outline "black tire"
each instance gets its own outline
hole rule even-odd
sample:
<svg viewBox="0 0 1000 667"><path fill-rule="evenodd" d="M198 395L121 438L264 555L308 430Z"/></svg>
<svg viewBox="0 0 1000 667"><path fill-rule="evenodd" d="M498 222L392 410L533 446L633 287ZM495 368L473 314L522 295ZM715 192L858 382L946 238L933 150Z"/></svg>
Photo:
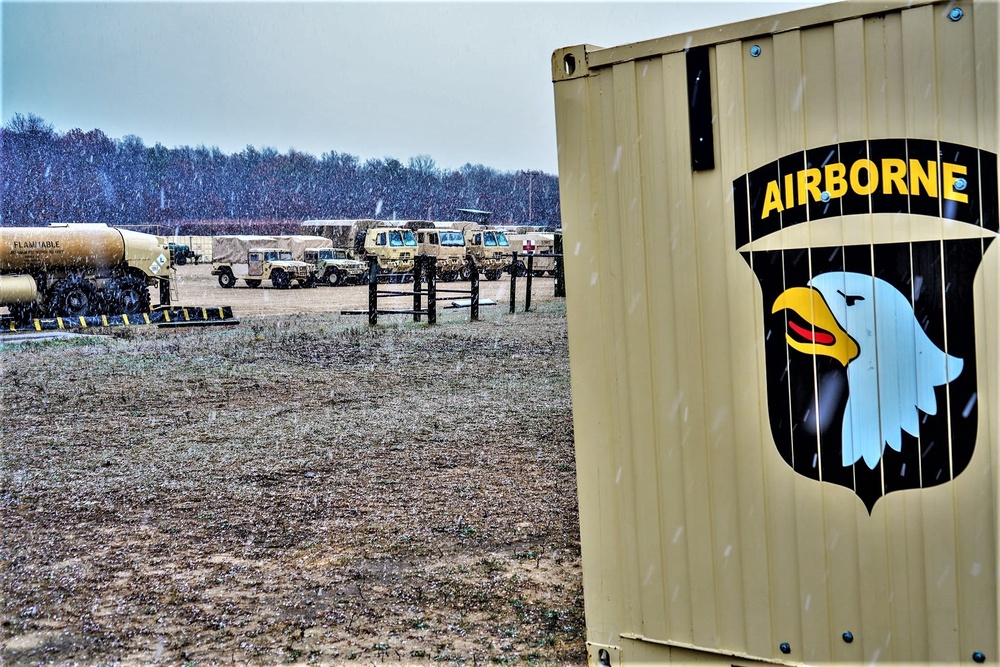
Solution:
<svg viewBox="0 0 1000 667"><path fill-rule="evenodd" d="M301 288L313 288L317 287L317 281L315 275L310 275L304 280L300 282Z"/></svg>
<svg viewBox="0 0 1000 667"><path fill-rule="evenodd" d="M182 266L187 264L187 257L184 253L180 253L175 255L175 265Z"/></svg>
<svg viewBox="0 0 1000 667"><path fill-rule="evenodd" d="M458 272L458 278L463 281L468 281L471 277L471 269L469 264L465 264Z"/></svg>
<svg viewBox="0 0 1000 667"><path fill-rule="evenodd" d="M344 282L344 275L339 269L331 268L326 270L325 279L326 284L333 286L341 286Z"/></svg>
<svg viewBox="0 0 1000 667"><path fill-rule="evenodd" d="M515 265L515 269L517 273L517 277L523 277L527 276L527 269L523 261L518 261Z"/></svg>
<svg viewBox="0 0 1000 667"><path fill-rule="evenodd" d="M71 276L56 283L49 299L49 312L51 316L71 317L84 316L98 314L98 300L94 288L84 278L77 276Z"/></svg>
<svg viewBox="0 0 1000 667"><path fill-rule="evenodd" d="M260 287L262 280L257 280L245 279L245 282L248 288L254 289Z"/></svg>
<svg viewBox="0 0 1000 667"><path fill-rule="evenodd" d="M291 278L284 270L276 269L271 272L270 279L273 287L277 289L288 289L291 283Z"/></svg>
<svg viewBox="0 0 1000 667"><path fill-rule="evenodd" d="M441 275L440 279L444 282L455 282L458 278L458 272L446 272Z"/></svg>
<svg viewBox="0 0 1000 667"><path fill-rule="evenodd" d="M36 302L32 302L25 304L13 304L9 306L10 315L16 322L24 324L29 322L34 319L42 317L43 313Z"/></svg>
<svg viewBox="0 0 1000 667"><path fill-rule="evenodd" d="M232 272L228 268L224 268L218 275L218 282L220 286L227 289L235 287L236 279Z"/></svg>
<svg viewBox="0 0 1000 667"><path fill-rule="evenodd" d="M491 270L487 270L483 273L487 281L495 281L499 279L502 274L502 270L496 269Z"/></svg>
<svg viewBox="0 0 1000 667"><path fill-rule="evenodd" d="M150 303L149 291L144 281L136 276L124 276L111 279L105 286L104 290L105 298L105 308L109 314L135 314L149 311Z"/></svg>

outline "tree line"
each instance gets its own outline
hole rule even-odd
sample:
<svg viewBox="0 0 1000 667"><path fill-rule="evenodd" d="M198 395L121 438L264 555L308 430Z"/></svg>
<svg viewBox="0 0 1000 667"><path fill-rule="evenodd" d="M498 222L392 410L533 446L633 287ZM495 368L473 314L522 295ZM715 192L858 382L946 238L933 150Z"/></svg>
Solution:
<svg viewBox="0 0 1000 667"><path fill-rule="evenodd" d="M429 156L417 156L404 164L394 158L359 160L356 156L330 151L319 157L293 150L286 153L250 146L240 153L225 154L217 148L146 146L139 136L110 139L100 130L59 132L35 114L15 114L0 130L0 226L34 226L57 222L99 222L154 231L165 228L185 234L250 232L272 233L293 231L305 219L395 219L454 220L460 207L492 211L491 223L559 226L560 218L557 177L537 171L501 172L486 166L468 164L456 170L440 169Z"/></svg>

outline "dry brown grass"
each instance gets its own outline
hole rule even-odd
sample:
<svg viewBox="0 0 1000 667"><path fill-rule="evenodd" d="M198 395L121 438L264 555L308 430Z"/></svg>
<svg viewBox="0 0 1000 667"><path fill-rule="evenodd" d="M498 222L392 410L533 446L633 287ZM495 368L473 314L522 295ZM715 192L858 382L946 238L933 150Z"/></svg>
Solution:
<svg viewBox="0 0 1000 667"><path fill-rule="evenodd" d="M68 663L101 664L361 663L578 664L585 661L577 515L565 320L560 301L546 301L534 312L473 323L455 320L436 326L388 323L372 329L336 314L247 319L232 328L175 331L141 328L64 341L0 348L0 664Z"/></svg>

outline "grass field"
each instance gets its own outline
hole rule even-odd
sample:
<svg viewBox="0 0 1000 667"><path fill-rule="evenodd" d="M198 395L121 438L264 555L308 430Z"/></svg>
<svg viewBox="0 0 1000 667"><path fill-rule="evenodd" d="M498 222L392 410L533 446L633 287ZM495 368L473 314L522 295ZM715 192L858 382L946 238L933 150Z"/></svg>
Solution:
<svg viewBox="0 0 1000 667"><path fill-rule="evenodd" d="M478 324L455 317L435 327L397 322L367 328L360 318L313 312L287 317L244 316L236 327L185 330L123 329L92 336L0 348L0 663L159 664L580 664L586 662L565 316L560 300L543 300L528 314L508 315L495 309Z"/></svg>

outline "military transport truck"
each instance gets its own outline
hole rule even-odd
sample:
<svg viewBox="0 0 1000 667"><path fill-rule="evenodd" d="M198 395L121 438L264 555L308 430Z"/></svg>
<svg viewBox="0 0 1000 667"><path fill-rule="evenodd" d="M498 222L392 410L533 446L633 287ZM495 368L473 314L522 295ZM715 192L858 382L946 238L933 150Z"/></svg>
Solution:
<svg viewBox="0 0 1000 667"><path fill-rule="evenodd" d="M503 230L480 227L474 223L460 222L452 224L463 231L466 248L467 258L471 260L474 267L485 276L487 280L493 281L499 279L510 264L511 247ZM471 277L468 264L460 272L461 279L467 280Z"/></svg>
<svg viewBox="0 0 1000 667"><path fill-rule="evenodd" d="M517 234L506 233L511 253L538 255L550 255L554 253L554 235L550 233L532 232L526 232ZM533 276L554 275L555 267L555 257L533 256L532 261ZM513 267L508 267L508 270L516 270L519 277L527 274L527 258L519 258Z"/></svg>
<svg viewBox="0 0 1000 667"><path fill-rule="evenodd" d="M337 286L360 283L366 278L366 263L349 257L348 249L327 247L304 249L302 260L314 267L317 283L322 285Z"/></svg>
<svg viewBox="0 0 1000 667"><path fill-rule="evenodd" d="M292 247L292 237L248 235L213 237L213 266L212 275L217 275L220 287L231 288L235 286L237 279L243 279L247 286L253 288L259 287L263 281L270 281L274 288L283 289L293 286L310 287L316 283L315 268L308 263L294 259Z"/></svg>
<svg viewBox="0 0 1000 667"><path fill-rule="evenodd" d="M0 227L0 303L17 319L139 313L148 311L151 303L150 287L157 287L161 304L169 303L170 264L168 250L155 236L108 226L102 223L53 223L46 227Z"/></svg>
<svg viewBox="0 0 1000 667"><path fill-rule="evenodd" d="M407 224L413 229L416 237L418 254L436 257L436 272L439 279L446 282L456 281L466 266L467 256L464 235L460 230L453 229L447 226L439 227L438 223L423 221L412 221Z"/></svg>
<svg viewBox="0 0 1000 667"><path fill-rule="evenodd" d="M417 250L417 242L413 232L405 227L392 226L394 227L374 227L364 231L359 231L355 237L354 256L367 262L371 257L377 260L380 275L389 277L394 280L403 280L412 274Z"/></svg>

